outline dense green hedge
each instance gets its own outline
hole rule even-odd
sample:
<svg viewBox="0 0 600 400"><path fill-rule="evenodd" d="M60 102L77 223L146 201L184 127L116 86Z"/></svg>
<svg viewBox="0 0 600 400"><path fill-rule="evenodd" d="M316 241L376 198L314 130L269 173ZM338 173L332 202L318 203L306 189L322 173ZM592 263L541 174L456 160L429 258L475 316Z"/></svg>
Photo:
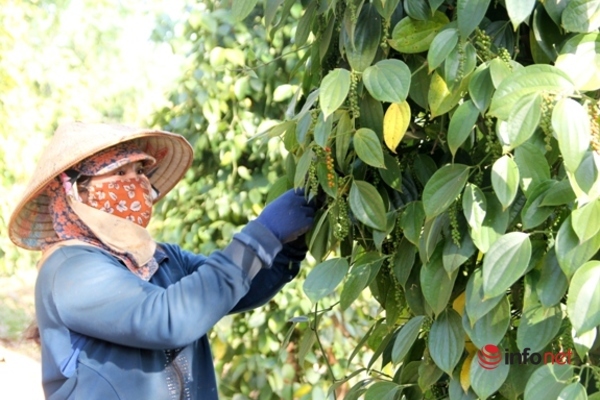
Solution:
<svg viewBox="0 0 600 400"><path fill-rule="evenodd" d="M329 196L310 239L311 251L318 263L304 281L304 293L314 304L339 299L338 310L351 309L364 290L369 290L382 307L381 320L372 321L373 327L385 326L385 332L365 374L353 375L350 367L334 383L334 388L350 378L353 386L345 398L422 398L583 398L598 391L598 353L592 350L600 320L600 265L597 254L600 244L600 196L598 117L600 7L598 1L474 0L372 0L305 0L301 17L293 24L293 43L304 69L289 76L303 79L286 112L274 117L283 120L264 135L281 138L287 152L286 175L273 183L272 194L280 193L291 182L315 195L322 190ZM572 365L503 365L490 372L475 362L477 351L489 343L511 351L573 351ZM267 33L265 42L279 34L280 23L298 6L294 0L232 0L230 13L242 24L259 17Z"/></svg>

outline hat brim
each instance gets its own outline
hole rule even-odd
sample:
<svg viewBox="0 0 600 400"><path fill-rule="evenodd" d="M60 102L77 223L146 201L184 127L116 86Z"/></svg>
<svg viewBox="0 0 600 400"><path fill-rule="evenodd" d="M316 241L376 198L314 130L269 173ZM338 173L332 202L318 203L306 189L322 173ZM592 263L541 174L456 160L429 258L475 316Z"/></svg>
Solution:
<svg viewBox="0 0 600 400"><path fill-rule="evenodd" d="M112 124L86 124L78 122L59 127L42 155L33 176L11 216L8 227L10 240L18 246L32 250L41 250L44 245L56 238L49 206L51 200L47 188L48 184L61 173L94 154L119 143L133 141L144 152L156 160L149 174L150 183L158 190L159 194L155 201L159 201L177 184L191 165L193 160L193 148L183 136L160 130L144 129ZM65 154L71 155L65 158Z"/></svg>

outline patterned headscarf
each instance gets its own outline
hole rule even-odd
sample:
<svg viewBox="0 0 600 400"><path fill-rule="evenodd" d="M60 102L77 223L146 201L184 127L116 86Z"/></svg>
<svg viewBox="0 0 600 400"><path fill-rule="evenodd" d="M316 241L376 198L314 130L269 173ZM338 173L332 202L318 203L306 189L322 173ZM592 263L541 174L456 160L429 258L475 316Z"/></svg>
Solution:
<svg viewBox="0 0 600 400"><path fill-rule="evenodd" d="M55 244L62 241L76 239L90 244L105 250L124 262L128 269L144 280L149 280L159 267L154 257L144 265L138 265L135 259L130 253L117 250L100 241L92 231L73 210L68 201L68 196L73 194L72 186L76 184L76 176L72 176L62 173L59 178L52 181L48 186L47 190L51 193L49 206L53 219L53 226L58 238L48 240L43 247L43 251ZM73 168L79 175L92 176L104 174L119 168L124 165L137 161L147 161L150 165L154 164L154 159L131 144L123 143L100 152L77 165Z"/></svg>

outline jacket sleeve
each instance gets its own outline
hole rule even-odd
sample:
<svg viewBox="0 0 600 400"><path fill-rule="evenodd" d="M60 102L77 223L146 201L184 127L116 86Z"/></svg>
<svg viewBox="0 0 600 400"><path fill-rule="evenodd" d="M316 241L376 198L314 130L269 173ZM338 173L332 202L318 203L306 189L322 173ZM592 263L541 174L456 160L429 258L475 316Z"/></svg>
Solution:
<svg viewBox="0 0 600 400"><path fill-rule="evenodd" d="M306 255L307 249L304 235L295 241L284 245L281 252L276 256L270 269L262 269L252 281L248 292L235 306L229 313L237 313L247 311L261 306L265 304L277 294L285 284L289 282L297 276L300 266Z"/></svg>
<svg viewBox="0 0 600 400"><path fill-rule="evenodd" d="M107 257L104 253L85 250L68 253L63 249L59 250L45 262L49 263L55 257L63 257L51 278L52 296L57 312L62 321L70 330L92 337L127 346L152 349L164 349L184 346L203 336L248 292L250 284L249 271L257 266L269 266L281 248L280 242L262 226L251 223L237 235L229 246L222 251L216 251L206 258L181 251L175 261L185 264L202 263L202 267L165 288L143 281L123 267L114 257Z"/></svg>

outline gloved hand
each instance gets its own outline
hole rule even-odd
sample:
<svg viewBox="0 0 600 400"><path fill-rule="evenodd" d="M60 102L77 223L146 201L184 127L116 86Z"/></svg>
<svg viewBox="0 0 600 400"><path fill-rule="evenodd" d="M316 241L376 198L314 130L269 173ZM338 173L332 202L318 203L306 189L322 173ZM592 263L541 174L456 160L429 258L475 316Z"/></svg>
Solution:
<svg viewBox="0 0 600 400"><path fill-rule="evenodd" d="M294 191L292 188L267 205L260 215L255 220L268 229L284 244L293 241L308 231L313 226L316 204L314 201L309 202L305 199L303 190Z"/></svg>

